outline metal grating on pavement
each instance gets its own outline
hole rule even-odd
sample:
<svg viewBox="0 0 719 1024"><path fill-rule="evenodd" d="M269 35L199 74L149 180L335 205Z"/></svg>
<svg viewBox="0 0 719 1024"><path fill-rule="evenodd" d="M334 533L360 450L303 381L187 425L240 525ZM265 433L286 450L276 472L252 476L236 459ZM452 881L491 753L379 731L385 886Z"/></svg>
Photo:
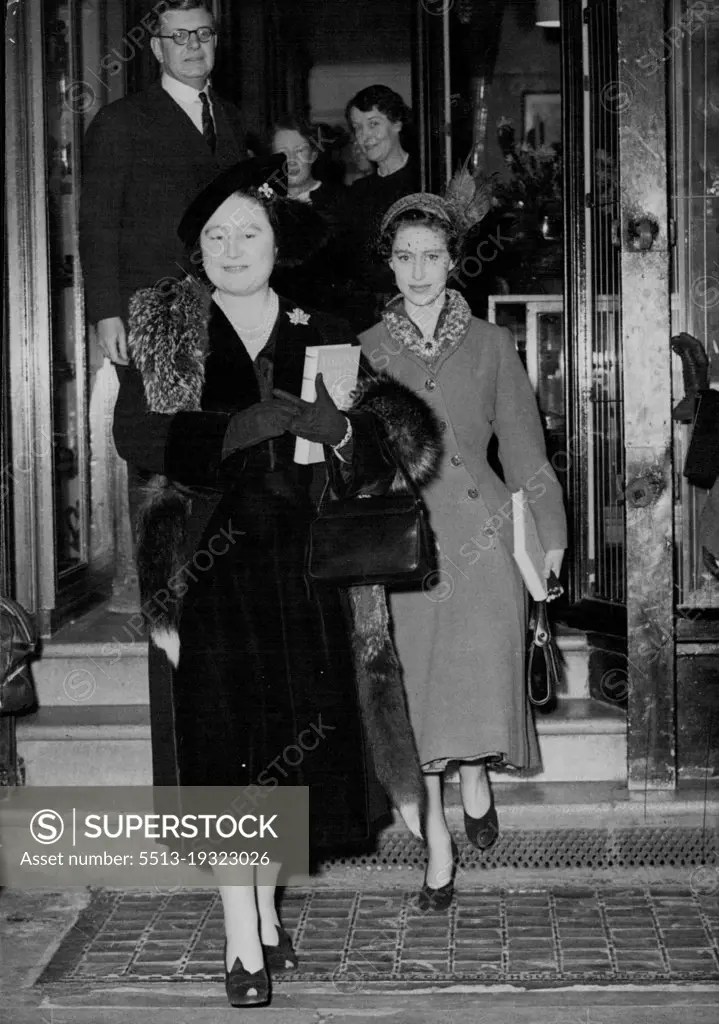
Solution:
<svg viewBox="0 0 719 1024"><path fill-rule="evenodd" d="M719 876L713 868L698 890L673 886L595 886L549 885L522 890L491 888L459 890L448 913L420 914L411 891L287 890L282 909L284 923L293 934L301 968L279 980L279 987L289 993L297 982L327 983L340 992L373 991L423 983L438 985L461 982L484 984L515 983L540 988L578 984L719 982ZM178 891L98 891L37 982L41 986L93 988L160 982L221 982L223 934L221 908L216 891L190 889Z"/></svg>
<svg viewBox="0 0 719 1024"><path fill-rule="evenodd" d="M545 830L503 829L496 844L490 851L482 852L465 843L462 850L462 863L465 868L559 869L590 868L601 869L691 867L719 862L719 845L716 832L701 828L647 828L616 829L551 829ZM329 859L324 863L328 869L403 867L423 867L426 860L426 850L422 842L404 831L387 831L381 838L377 851L367 855Z"/></svg>

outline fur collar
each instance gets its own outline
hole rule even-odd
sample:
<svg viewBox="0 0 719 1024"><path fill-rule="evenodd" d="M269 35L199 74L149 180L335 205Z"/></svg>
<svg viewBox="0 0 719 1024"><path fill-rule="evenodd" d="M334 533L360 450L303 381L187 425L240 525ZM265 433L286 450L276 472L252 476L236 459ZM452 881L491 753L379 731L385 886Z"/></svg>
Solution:
<svg viewBox="0 0 719 1024"><path fill-rule="evenodd" d="M148 288L137 291L130 301L129 340L130 355L142 379L149 411L168 414L205 408L235 411L244 407L242 395L236 393L237 406L225 382L214 380L207 395L205 365L211 349L234 366L245 361L245 377L254 384L252 361L222 308L213 298L209 289L189 276L169 292ZM302 380L305 348L309 345L326 343L325 335L331 330L330 319L321 313L307 312L280 297L278 301L278 316L273 327L275 335L275 361L282 366L281 374L275 378L275 386L299 394ZM346 341L350 338L346 335L331 340Z"/></svg>
<svg viewBox="0 0 719 1024"><path fill-rule="evenodd" d="M425 339L417 326L409 317L405 311L403 298L400 294L390 301L381 316L393 340L418 355L428 364L432 364L447 352L456 347L462 342L469 327L472 317L469 305L460 293L452 289L447 289L445 304L440 314L433 339Z"/></svg>

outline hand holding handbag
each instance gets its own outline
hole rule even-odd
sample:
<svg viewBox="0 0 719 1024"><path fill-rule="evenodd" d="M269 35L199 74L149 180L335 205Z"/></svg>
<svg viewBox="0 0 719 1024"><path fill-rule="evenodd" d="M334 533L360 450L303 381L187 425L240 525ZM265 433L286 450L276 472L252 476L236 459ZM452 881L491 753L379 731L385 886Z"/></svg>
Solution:
<svg viewBox="0 0 719 1024"><path fill-rule="evenodd" d="M417 486L396 456L386 447L389 460L399 469L408 487L408 492L379 496L363 496L326 502L327 485L316 517L310 525L305 575L310 583L323 583L341 587L372 585L407 587L421 584L428 589L437 582L437 551L426 508Z"/></svg>
<svg viewBox="0 0 719 1024"><path fill-rule="evenodd" d="M26 611L16 602L4 596L0 596L0 715L10 715L33 708L37 701L27 661L35 649L37 641L32 621Z"/></svg>
<svg viewBox="0 0 719 1024"><path fill-rule="evenodd" d="M527 656L527 692L530 703L537 707L543 707L552 701L557 691L560 675L560 657L549 625L545 601L537 601L534 605L530 619L530 640Z"/></svg>

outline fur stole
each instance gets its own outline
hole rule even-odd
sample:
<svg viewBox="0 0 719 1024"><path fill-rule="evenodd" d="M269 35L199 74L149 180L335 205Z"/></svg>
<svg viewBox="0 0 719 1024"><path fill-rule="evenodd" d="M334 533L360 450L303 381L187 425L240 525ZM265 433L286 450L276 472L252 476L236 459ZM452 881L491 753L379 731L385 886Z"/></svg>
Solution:
<svg viewBox="0 0 719 1024"><path fill-rule="evenodd" d="M165 414L199 410L205 377L204 364L209 345L207 326L211 299L209 292L188 278L169 294L153 287L134 293L129 306L129 352L142 378L149 411ZM146 613L147 626L154 643L163 650L174 667L178 666L180 651L178 627L186 584L183 578L189 556L187 530L189 493L187 488L163 475L154 475L144 488L134 527L137 540L136 555L143 611L152 608L152 618Z"/></svg>
<svg viewBox="0 0 719 1024"><path fill-rule="evenodd" d="M385 591L382 586L352 587L348 593L353 617L352 645L360 706L378 778L414 833L419 834L424 798L424 787L413 731L410 723L400 665L393 641ZM143 379L146 400L150 411L168 413L200 409L208 344L207 326L210 297L189 278L168 298L152 288L138 291L131 301L129 343L131 356ZM147 486L137 521L137 559L143 603L160 591L167 595L165 613L148 624L153 641L164 649L175 668L179 663L179 624L185 583L173 588L173 578L182 579L181 568L188 555L186 541L187 489L165 477L155 476ZM442 449L441 434L433 412L415 393L383 373L360 380L352 409L370 411L382 421L387 439L413 479L422 486L436 473ZM399 490L405 483L398 475L391 487Z"/></svg>

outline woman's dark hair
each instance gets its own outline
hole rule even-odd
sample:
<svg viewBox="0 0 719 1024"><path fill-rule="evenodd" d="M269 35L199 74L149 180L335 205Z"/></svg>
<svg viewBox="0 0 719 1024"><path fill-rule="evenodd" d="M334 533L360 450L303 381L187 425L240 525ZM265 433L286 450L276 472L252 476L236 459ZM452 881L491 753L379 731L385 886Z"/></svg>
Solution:
<svg viewBox="0 0 719 1024"><path fill-rule="evenodd" d="M217 20L213 13L211 0L161 0L153 6L146 17L149 32L154 36L160 33L162 16L169 13L203 9L207 11L212 17L214 27L217 28Z"/></svg>
<svg viewBox="0 0 719 1024"><path fill-rule="evenodd" d="M301 118L290 115L285 115L277 119L272 126L270 134L270 145L273 144L276 133L280 131L296 131L307 141L314 151L319 151L320 147L317 132L309 122Z"/></svg>
<svg viewBox="0 0 719 1024"><path fill-rule="evenodd" d="M362 112L368 112L375 108L394 123L401 122L405 128L409 127L412 117L411 110L400 95L388 87L380 84L376 84L359 91L347 104L345 110L345 118L350 125L350 112L353 107Z"/></svg>
<svg viewBox="0 0 719 1024"><path fill-rule="evenodd" d="M324 123L313 124L304 118L286 115L277 119L272 126L269 138L269 149L272 149L276 133L280 131L296 131L307 141L316 157L312 171L313 177L319 181L341 180L343 168L338 169L337 162L341 150L347 142L348 136L344 128Z"/></svg>
<svg viewBox="0 0 719 1024"><path fill-rule="evenodd" d="M268 198L254 187L234 192L230 197L247 198L257 203L265 212L272 228L277 249L275 264L277 268L298 266L314 254L327 240L327 222L310 204L289 198L281 197ZM208 280L203 267L201 246L199 239L190 256L194 274L206 284Z"/></svg>
<svg viewBox="0 0 719 1024"><path fill-rule="evenodd" d="M378 258L383 261L387 261L391 258L393 245L399 229L406 226L419 227L424 227L441 233L445 240L450 257L454 262L461 258L464 239L464 234L454 220L449 221L429 211L416 208L411 208L404 211L393 218L378 238L376 248Z"/></svg>

